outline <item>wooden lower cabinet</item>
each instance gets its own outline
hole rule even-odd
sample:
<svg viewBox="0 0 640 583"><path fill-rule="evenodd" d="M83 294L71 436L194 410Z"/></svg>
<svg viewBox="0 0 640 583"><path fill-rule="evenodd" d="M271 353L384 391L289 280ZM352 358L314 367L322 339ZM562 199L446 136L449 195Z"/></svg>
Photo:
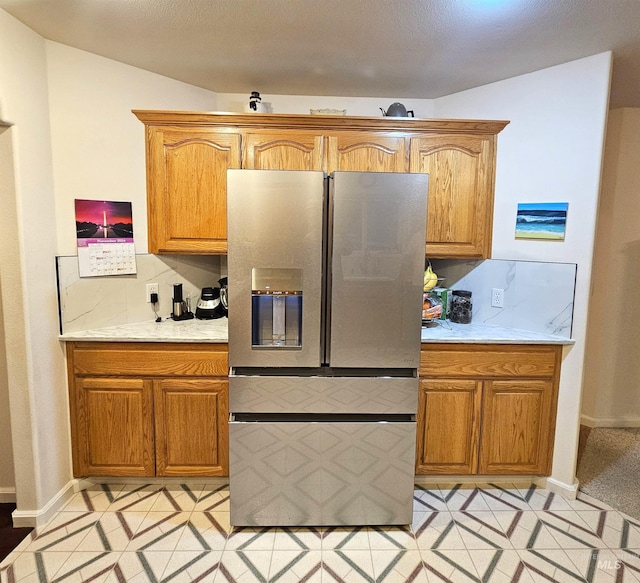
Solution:
<svg viewBox="0 0 640 583"><path fill-rule="evenodd" d="M477 470L477 458L482 389L480 382L469 380L421 380L419 396L417 452L417 473L454 474L474 474Z"/></svg>
<svg viewBox="0 0 640 583"><path fill-rule="evenodd" d="M102 475L133 476L153 476L155 469L153 415L153 393L151 381L131 378L81 377L75 379L75 409L74 472L76 476Z"/></svg>
<svg viewBox="0 0 640 583"><path fill-rule="evenodd" d="M549 474L552 454L553 432L555 428L555 392L552 380L523 379L508 381L501 380L487 381L483 384L482 431L478 472L482 474ZM553 415L551 409L553 403L554 407Z"/></svg>
<svg viewBox="0 0 640 583"><path fill-rule="evenodd" d="M227 345L68 342L67 346L74 476L228 476L228 362Z"/></svg>
<svg viewBox="0 0 640 583"><path fill-rule="evenodd" d="M221 475L228 466L228 404L227 400L228 382L224 380L166 379L154 382L156 475L161 476L206 475Z"/></svg>
<svg viewBox="0 0 640 583"><path fill-rule="evenodd" d="M562 347L555 345L507 345L431 344L422 346L419 386L416 474L550 475L553 448L557 400Z"/></svg>

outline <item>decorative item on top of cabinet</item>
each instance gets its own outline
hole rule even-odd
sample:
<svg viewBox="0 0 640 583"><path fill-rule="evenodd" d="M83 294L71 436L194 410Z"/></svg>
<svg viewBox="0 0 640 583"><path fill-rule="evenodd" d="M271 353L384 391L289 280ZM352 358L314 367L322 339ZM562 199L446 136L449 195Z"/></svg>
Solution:
<svg viewBox="0 0 640 583"><path fill-rule="evenodd" d="M417 431L416 474L550 475L551 470L562 346L556 345L487 345L465 344L422 344Z"/></svg>
<svg viewBox="0 0 640 583"><path fill-rule="evenodd" d="M228 353L226 344L176 344L85 342L67 342L67 349L74 476L228 476Z"/></svg>

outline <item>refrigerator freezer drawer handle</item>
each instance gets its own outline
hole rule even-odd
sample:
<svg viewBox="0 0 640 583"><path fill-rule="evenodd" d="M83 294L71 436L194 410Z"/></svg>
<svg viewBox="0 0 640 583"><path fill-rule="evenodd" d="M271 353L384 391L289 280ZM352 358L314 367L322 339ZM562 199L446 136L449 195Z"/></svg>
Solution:
<svg viewBox="0 0 640 583"><path fill-rule="evenodd" d="M416 418L414 414L355 414L351 413L345 414L334 414L286 413L230 413L230 421L238 423L414 423Z"/></svg>

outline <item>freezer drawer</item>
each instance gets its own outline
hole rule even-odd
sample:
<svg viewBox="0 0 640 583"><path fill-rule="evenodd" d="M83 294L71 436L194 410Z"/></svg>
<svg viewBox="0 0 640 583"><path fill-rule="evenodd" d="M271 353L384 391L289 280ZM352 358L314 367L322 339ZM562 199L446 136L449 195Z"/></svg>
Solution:
<svg viewBox="0 0 640 583"><path fill-rule="evenodd" d="M342 422L338 416L327 416L325 420L290 421L291 417L258 415L240 417L230 422L230 523L235 526L310 526L333 525L406 525L412 522L413 487L416 425L407 415L403 421L381 421L364 417L362 421L355 421L353 416L345 416Z"/></svg>
<svg viewBox="0 0 640 583"><path fill-rule="evenodd" d="M382 413L397 414L402 413L417 414L418 384L417 376L401 377L363 377L333 376L329 377L315 376L287 376L283 375L261 376L246 375L237 376L232 372L229 381L230 412L239 412L276 413L280 412L299 413Z"/></svg>

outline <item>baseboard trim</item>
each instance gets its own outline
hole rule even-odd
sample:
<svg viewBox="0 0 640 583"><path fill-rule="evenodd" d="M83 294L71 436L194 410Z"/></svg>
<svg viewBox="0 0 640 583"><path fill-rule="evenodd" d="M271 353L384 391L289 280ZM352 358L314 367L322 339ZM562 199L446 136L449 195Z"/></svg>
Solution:
<svg viewBox="0 0 640 583"><path fill-rule="evenodd" d="M53 516L80 488L80 480L72 479L52 497L43 508L36 510L20 510L16 509L12 514L13 527L17 528L26 527L37 528L43 525L50 520Z"/></svg>
<svg viewBox="0 0 640 583"><path fill-rule="evenodd" d="M640 418L635 417L627 418L595 418L583 414L581 417L581 424L591 427L633 428L640 427Z"/></svg>
<svg viewBox="0 0 640 583"><path fill-rule="evenodd" d="M414 475L414 483L420 485L426 485L451 483L462 484L485 484L489 483L498 485L505 484L520 484L524 485L533 483L540 478L538 476L522 475L514 476L516 475Z"/></svg>
<svg viewBox="0 0 640 583"><path fill-rule="evenodd" d="M13 488L0 487L0 503L16 503L16 492L15 487Z"/></svg>
<svg viewBox="0 0 640 583"><path fill-rule="evenodd" d="M439 483L476 484L517 485L521 484L525 486L532 483L560 495L566 499L573 499L577 498L578 484L577 480L573 485L566 484L550 477L545 477L529 475L446 475L442 476L432 475L416 475L414 479L414 484L427 486Z"/></svg>
<svg viewBox="0 0 640 583"><path fill-rule="evenodd" d="M560 495L564 498L570 500L575 500L577 496L579 483L576 479L572 484L565 483L548 476L547 478L544 478L546 489Z"/></svg>

